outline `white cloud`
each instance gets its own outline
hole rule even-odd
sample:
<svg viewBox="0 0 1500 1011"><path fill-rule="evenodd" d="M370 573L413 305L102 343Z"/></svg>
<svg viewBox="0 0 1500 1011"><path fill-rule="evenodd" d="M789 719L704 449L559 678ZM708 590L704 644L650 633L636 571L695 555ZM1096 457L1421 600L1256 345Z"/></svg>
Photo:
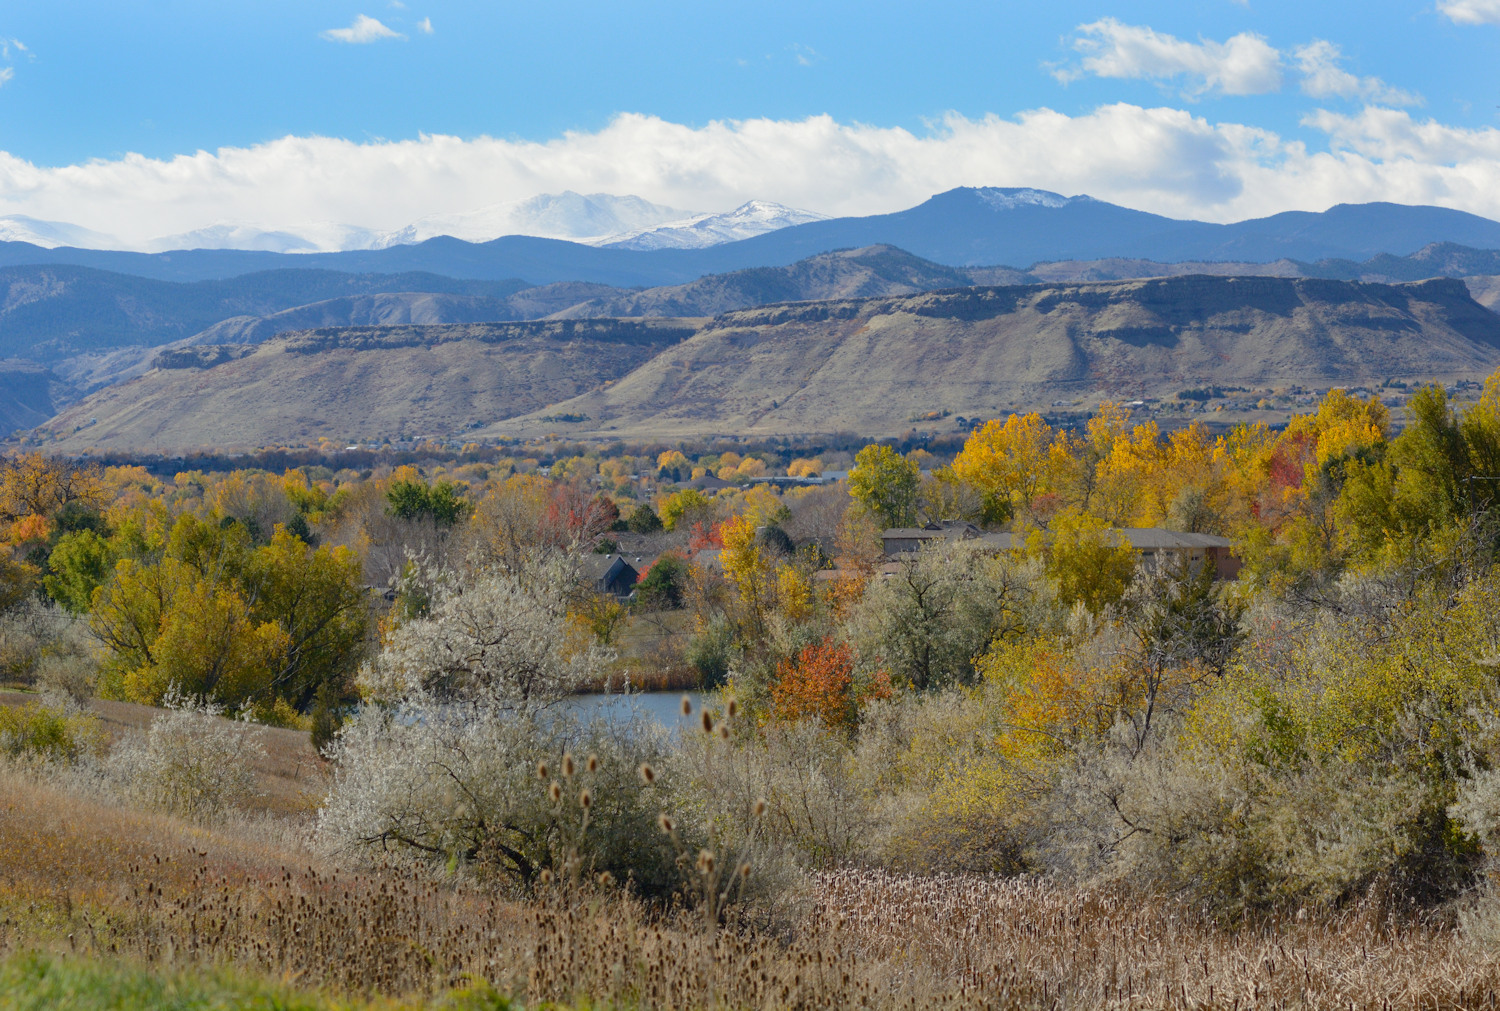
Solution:
<svg viewBox="0 0 1500 1011"><path fill-rule="evenodd" d="M798 65L808 67L819 61L821 57L819 53L811 47L800 43L793 43L787 47Z"/></svg>
<svg viewBox="0 0 1500 1011"><path fill-rule="evenodd" d="M1188 42L1143 26L1127 25L1111 17L1079 26L1073 48L1083 55L1079 68L1060 70L1055 75L1066 82L1085 73L1112 78L1170 80L1185 77L1190 83L1186 94L1194 96L1215 92L1232 95L1249 95L1278 91L1282 82L1282 55L1261 37L1252 33L1240 33L1221 43L1212 41Z"/></svg>
<svg viewBox="0 0 1500 1011"><path fill-rule="evenodd" d="M388 232L430 216L455 214L562 190L631 194L668 206L720 211L757 197L834 215L889 212L911 206L933 194L960 185L1029 186L1095 197L1172 216L1224 221L1370 200L1438 204L1500 218L1500 129L1458 129L1385 107L1349 115L1318 111L1305 122L1329 138L1322 150L1250 125L1210 120L1181 109L1114 104L1075 117L1043 108L1007 118L949 116L925 132L838 122L833 119L719 121L693 127L638 114L620 115L598 132L572 132L545 142L427 135L412 140L359 143L327 137L288 137L256 146L203 151L163 160L138 155L46 168L0 152L0 213L72 222L144 248L152 239L221 223L328 236L345 234L329 222Z"/></svg>
<svg viewBox="0 0 1500 1011"><path fill-rule="evenodd" d="M365 44L387 39L405 39L404 35L395 31L376 19L360 13L347 28L330 29L320 33L321 37L330 41L352 44Z"/></svg>
<svg viewBox="0 0 1500 1011"><path fill-rule="evenodd" d="M433 34L434 29L433 28L430 17L424 17L417 25L418 29L425 34Z"/></svg>
<svg viewBox="0 0 1500 1011"><path fill-rule="evenodd" d="M14 78L14 69L10 67L0 68L0 87L2 87Z"/></svg>
<svg viewBox="0 0 1500 1011"><path fill-rule="evenodd" d="M1500 24L1500 0L1438 0L1437 9L1453 21L1460 24Z"/></svg>
<svg viewBox="0 0 1500 1011"><path fill-rule="evenodd" d="M1422 104L1420 96L1391 86L1376 77L1358 77L1339 66L1343 54L1338 46L1325 40L1315 40L1294 50L1293 55L1303 76L1301 83L1302 91L1315 98L1339 97L1398 106Z"/></svg>

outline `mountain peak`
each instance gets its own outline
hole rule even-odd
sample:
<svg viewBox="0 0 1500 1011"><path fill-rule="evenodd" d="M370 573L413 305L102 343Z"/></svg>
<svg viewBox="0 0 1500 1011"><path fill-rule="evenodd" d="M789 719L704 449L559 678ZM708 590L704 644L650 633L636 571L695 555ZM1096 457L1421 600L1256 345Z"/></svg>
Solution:
<svg viewBox="0 0 1500 1011"><path fill-rule="evenodd" d="M792 208L772 201L750 200L731 211L720 214L706 214L610 237L599 244L606 247L639 250L696 249L753 237L790 226L803 224L824 219L824 215Z"/></svg>

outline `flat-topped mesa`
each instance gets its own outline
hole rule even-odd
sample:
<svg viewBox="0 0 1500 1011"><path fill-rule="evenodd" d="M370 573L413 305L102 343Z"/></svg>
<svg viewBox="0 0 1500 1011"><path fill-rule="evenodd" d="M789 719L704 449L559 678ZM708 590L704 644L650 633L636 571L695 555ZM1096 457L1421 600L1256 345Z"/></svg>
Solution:
<svg viewBox="0 0 1500 1011"><path fill-rule="evenodd" d="M923 418L988 418L1068 402L1084 410L1103 399L1173 398L1178 391L1208 386L1253 389L1372 384L1387 379L1482 378L1500 366L1500 318L1474 301L1461 281L1447 279L1391 284L1297 278L1190 275L1142 280L946 288L910 294L781 303L704 318L583 319L329 328L286 333L252 349L209 345L121 386L94 393L44 427L59 450L253 448L317 438L399 437L410 432L468 438L559 433L605 437L681 437L723 433L772 435L846 431L869 436L900 435Z"/></svg>
<svg viewBox="0 0 1500 1011"><path fill-rule="evenodd" d="M547 320L505 323L447 324L318 328L281 334L265 344L295 354L316 354L336 350L364 351L411 347L429 347L461 341L495 344L525 341L574 342L641 345L667 345L686 339L698 330L704 321L700 319L651 318L647 319L613 319Z"/></svg>

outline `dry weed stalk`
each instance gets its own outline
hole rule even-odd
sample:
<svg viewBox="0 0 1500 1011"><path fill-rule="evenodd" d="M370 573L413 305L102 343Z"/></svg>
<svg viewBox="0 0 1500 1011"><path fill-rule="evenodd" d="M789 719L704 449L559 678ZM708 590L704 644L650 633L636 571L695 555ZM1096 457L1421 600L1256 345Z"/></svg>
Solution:
<svg viewBox="0 0 1500 1011"><path fill-rule="evenodd" d="M0 934L6 946L52 946L161 964L226 963L346 991L423 995L481 978L528 1001L670 1008L847 1008L851 1007L1144 1008L1487 1008L1500 988L1500 957L1465 943L1452 931L1361 905L1329 919L1273 919L1232 932L1172 904L1119 894L1079 892L1040 882L959 876L923 877L847 870L816 876L812 911L782 932L759 931L741 923L708 927L696 910L663 911L591 882L558 884L523 900L496 894L464 879L438 880L395 864L351 874L278 844L248 824L206 829L162 813L133 811L26 775L0 770L0 850L8 855L0 886Z"/></svg>

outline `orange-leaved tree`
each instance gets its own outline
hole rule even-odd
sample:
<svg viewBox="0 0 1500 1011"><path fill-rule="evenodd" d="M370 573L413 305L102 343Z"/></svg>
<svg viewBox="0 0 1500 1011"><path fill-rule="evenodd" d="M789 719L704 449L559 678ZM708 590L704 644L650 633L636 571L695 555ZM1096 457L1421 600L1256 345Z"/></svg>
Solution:
<svg viewBox="0 0 1500 1011"><path fill-rule="evenodd" d="M849 645L826 639L806 646L793 658L783 660L778 664L776 681L771 687L771 711L774 718L794 721L807 718L816 718L831 729L854 729L860 707L869 700L891 697L890 677L882 671L864 684L856 682L854 656Z"/></svg>

